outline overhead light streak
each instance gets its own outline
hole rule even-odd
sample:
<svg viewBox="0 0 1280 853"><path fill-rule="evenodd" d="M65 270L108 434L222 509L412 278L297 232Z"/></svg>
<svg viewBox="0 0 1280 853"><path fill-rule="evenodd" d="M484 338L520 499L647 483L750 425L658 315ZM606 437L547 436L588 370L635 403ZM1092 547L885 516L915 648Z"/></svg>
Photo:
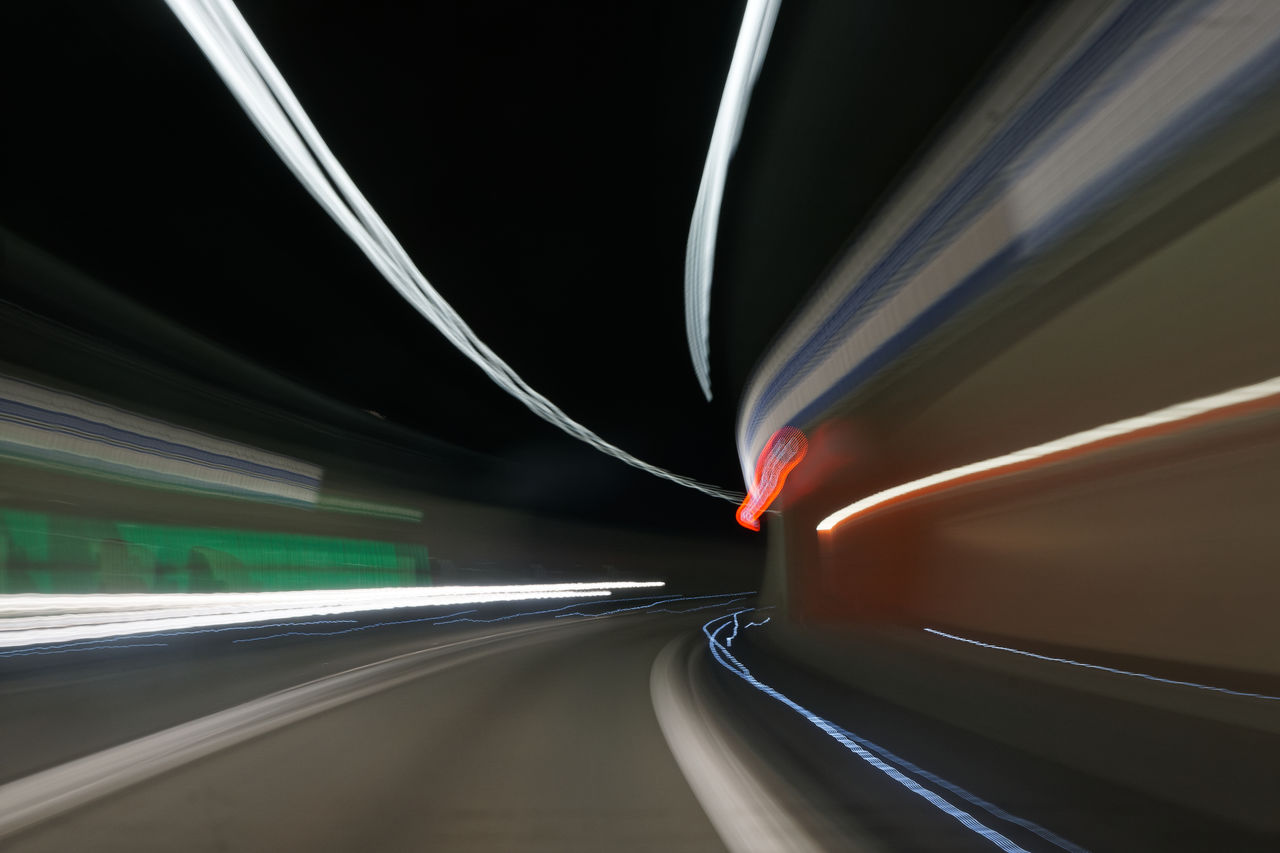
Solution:
<svg viewBox="0 0 1280 853"><path fill-rule="evenodd" d="M691 221L686 251L685 274L685 307L688 344L696 375L707 401L712 398L709 365L709 333L710 299L718 224L729 162L739 141L752 91L763 63L781 0L748 0L715 121Z"/></svg>
<svg viewBox="0 0 1280 853"><path fill-rule="evenodd" d="M1041 465L1064 460L1078 454L1104 449L1120 442L1153 436L1174 428L1182 428L1247 412L1261 405L1274 405L1280 401L1280 377L1221 393L1181 403L1142 415L1100 426L1017 451L944 471L892 487L856 501L824 518L817 527L817 531L831 531L839 524L888 506L927 494L932 494L994 476L1012 473Z"/></svg>
<svg viewBox="0 0 1280 853"><path fill-rule="evenodd" d="M396 291L487 376L536 415L579 440L616 459L660 478L736 504L742 497L739 493L697 481L646 462L610 443L572 418L532 387L483 342L425 278L331 152L284 79L231 0L165 0L198 45L261 134L320 205L346 233Z"/></svg>

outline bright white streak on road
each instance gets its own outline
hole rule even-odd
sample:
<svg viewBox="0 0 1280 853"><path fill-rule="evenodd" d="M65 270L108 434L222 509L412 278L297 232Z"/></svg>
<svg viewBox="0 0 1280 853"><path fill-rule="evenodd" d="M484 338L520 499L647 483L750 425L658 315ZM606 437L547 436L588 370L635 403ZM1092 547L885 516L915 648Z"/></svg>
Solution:
<svg viewBox="0 0 1280 853"><path fill-rule="evenodd" d="M1280 376L1218 394L1181 403L1139 416L1104 425L1021 450L944 471L881 491L852 503L823 519L817 527L817 531L830 531L846 519L898 498L974 475L995 471L1156 427L1173 424L1213 412L1280 394Z"/></svg>
<svg viewBox="0 0 1280 853"><path fill-rule="evenodd" d="M686 252L685 275L685 307L688 344L696 375L707 401L712 398L709 368L709 335L710 299L718 224L729 162L739 141L752 91L763 63L781 0L748 0L716 118L691 222Z"/></svg>
<svg viewBox="0 0 1280 853"><path fill-rule="evenodd" d="M0 596L0 648L54 644L158 632L401 608L564 598L602 597L611 595L611 591L661 587L661 581L474 586L378 588L241 593L96 594L89 595L25 594Z"/></svg>
<svg viewBox="0 0 1280 853"><path fill-rule="evenodd" d="M573 419L532 387L482 341L425 278L331 152L283 78L231 0L166 0L260 132L307 190L364 253L395 290L497 384L541 418L596 449L646 473L736 504L744 495L686 477L643 461L610 443Z"/></svg>

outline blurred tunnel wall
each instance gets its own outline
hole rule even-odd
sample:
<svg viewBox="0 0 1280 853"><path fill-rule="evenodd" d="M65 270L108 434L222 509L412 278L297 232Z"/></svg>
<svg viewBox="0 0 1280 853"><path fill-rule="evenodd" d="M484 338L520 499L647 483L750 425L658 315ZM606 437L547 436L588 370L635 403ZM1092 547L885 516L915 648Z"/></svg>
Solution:
<svg viewBox="0 0 1280 853"><path fill-rule="evenodd" d="M22 440L0 445L0 588L8 592L236 589L261 589L662 578L679 591L754 590L762 567L762 543L608 527L492 503L531 471L432 439L295 384L143 308L8 231L0 231L0 380L42 397L43 421L23 426ZM162 439L183 451L219 448L234 470L174 471L170 461L140 453L139 440ZM280 490L245 467L264 460L309 478L304 492ZM54 422L69 414L82 418L88 433L52 435ZM113 428L134 432L124 461ZM538 488L556 489L544 471Z"/></svg>
<svg viewBox="0 0 1280 853"><path fill-rule="evenodd" d="M1276 82L1280 22L1271 13L1249 16L1238 3L1171 5L1141 21L1118 18L1137 4L1077 5L1050 21L1014 56L832 271L763 360L742 401L738 443L745 466L780 423L800 425L810 437L810 455L793 474L769 529L771 558L766 588L796 626L929 625L969 635L1280 675L1280 624L1273 617L1280 595L1280 414L1266 408L910 501L818 534L821 519L860 498L913 479L1279 375L1280 259L1280 118ZM1027 124L1027 112L1070 78L1080 85L1057 98L1041 124ZM1079 63L1087 55L1103 66L1090 78ZM1008 150L984 171L979 166L1001 144Z"/></svg>
<svg viewBox="0 0 1280 853"><path fill-rule="evenodd" d="M835 417L817 441L848 441L852 459L836 476L819 477L785 506L785 537L794 615L803 621L886 620L1211 665L1280 673L1280 624L1273 616L1280 597L1276 519L1280 517L1280 413L1270 411L1133 443L905 504L819 534L814 527L830 512L869 491L1280 373L1273 319L1280 316L1280 247L1274 237L1280 222L1280 184L1275 181L1137 264L987 361L935 399Z"/></svg>
<svg viewBox="0 0 1280 853"><path fill-rule="evenodd" d="M721 591L753 588L760 572L761 556L756 547L726 547L717 541L597 526L391 487L359 468L328 470L315 503L288 503L113 479L91 471L60 470L26 460L0 459L0 592L240 591L457 584L484 584L622 579L667 580L677 591Z"/></svg>

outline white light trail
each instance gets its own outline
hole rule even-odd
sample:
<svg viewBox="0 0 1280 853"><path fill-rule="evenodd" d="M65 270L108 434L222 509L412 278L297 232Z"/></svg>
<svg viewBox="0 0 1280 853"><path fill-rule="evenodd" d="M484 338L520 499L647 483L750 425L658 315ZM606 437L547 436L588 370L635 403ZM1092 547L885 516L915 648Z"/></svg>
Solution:
<svg viewBox="0 0 1280 853"><path fill-rule="evenodd" d="M402 608L558 598L605 597L612 591L663 587L662 581L471 586L344 589L243 593L168 593L65 595L57 594L24 594L0 596L0 648L43 645L227 625L280 621L317 616Z"/></svg>
<svg viewBox="0 0 1280 853"><path fill-rule="evenodd" d="M685 275L685 307L688 344L696 375L707 400L712 398L709 368L709 334L710 298L718 224L729 162L739 141L752 91L764 60L781 0L748 0L716 118L691 222L686 252Z"/></svg>
<svg viewBox="0 0 1280 853"><path fill-rule="evenodd" d="M1047 662L1063 664L1182 687L1187 687L1247 698L1280 701L1280 696L1251 692L1234 690L1222 687L1168 678L1069 659L1040 654L1012 647L988 643L926 627L924 631L937 636L983 648L1015 654Z"/></svg>
<svg viewBox="0 0 1280 853"><path fill-rule="evenodd" d="M640 470L711 496L738 503L742 494L687 478L643 461L610 443L570 417L531 386L481 340L425 278L331 152L284 79L231 0L166 0L260 132L307 190L362 251L398 293L497 384L541 418L596 449Z"/></svg>
<svg viewBox="0 0 1280 853"><path fill-rule="evenodd" d="M1125 436L1174 424L1280 394L1280 376L1218 394L1181 403L1139 416L1104 425L1021 450L940 472L887 489L856 501L826 517L816 528L820 531L830 531L842 522L893 501L940 486L984 474L996 472Z"/></svg>

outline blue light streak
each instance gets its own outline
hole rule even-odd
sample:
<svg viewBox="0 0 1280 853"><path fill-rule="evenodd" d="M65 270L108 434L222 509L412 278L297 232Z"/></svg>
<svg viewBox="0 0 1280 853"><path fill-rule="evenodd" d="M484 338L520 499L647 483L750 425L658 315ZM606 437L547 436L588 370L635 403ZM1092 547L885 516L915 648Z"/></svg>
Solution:
<svg viewBox="0 0 1280 853"><path fill-rule="evenodd" d="M601 613L575 613L563 614L554 618L562 618L570 616L593 617L607 616L625 612L640 610L649 608L664 604L687 601L730 598L734 600L712 605L709 607L726 606L735 602L756 594L754 591L710 595L665 597L665 601L655 601L645 605L619 608ZM704 607L680 611L654 611L658 612L670 612L674 613L691 612L701 609L709 609ZM581 607L583 605L575 603L573 606Z"/></svg>
<svg viewBox="0 0 1280 853"><path fill-rule="evenodd" d="M949 639L992 650L996 650L1020 655L1043 661L1064 664L1177 686L1192 688L1248 698L1275 701L1280 701L1280 696L1234 690L1226 688L1198 683L1165 678L1149 674L1123 670L1110 667L1040 654L1016 648L987 643L930 628L923 628L926 632Z"/></svg>
<svg viewBox="0 0 1280 853"><path fill-rule="evenodd" d="M384 621L337 631L290 631L258 637L236 639L233 643L247 643L291 637L330 637L378 628L407 624L430 623L434 626L468 623L473 624L489 624L538 615L557 614L554 618L571 617L595 618L644 609L677 602L699 600L732 598L728 601L718 601L714 604L682 610L657 609L649 612L680 614L694 612L710 608L732 606L755 592L692 596L655 595L635 597L629 601L653 601L639 606L618 608L600 613L562 613L567 609L584 607L583 603L578 601L552 608L533 611L528 611L487 618L470 618L465 615L478 612L476 608L449 614L413 619ZM586 605L604 604L603 600ZM260 628L277 626L256 626Z"/></svg>
<svg viewBox="0 0 1280 853"><path fill-rule="evenodd" d="M652 613L663 613L679 615L690 613L698 612L709 609L728 607L747 599L743 597L723 602L717 602L712 604L681 610L661 609L650 611Z"/></svg>
<svg viewBox="0 0 1280 853"><path fill-rule="evenodd" d="M141 648L168 647L168 643L131 643L129 644L110 644L91 646L84 646L73 648L51 647L39 647L17 650L0 652L0 657L19 657L43 655L51 655L114 649Z"/></svg>
<svg viewBox="0 0 1280 853"><path fill-rule="evenodd" d="M909 772L914 772L936 783L996 817L1022 826L1065 850L1081 853L1082 848L1033 823L1014 816L956 786L922 770L882 748L875 746L800 705L779 691L757 679L746 666L733 655L719 637L726 627L738 624L737 617L752 610L744 609L727 616L719 616L704 624L703 633L707 637L711 653L716 662L761 692L788 707L843 746L850 752L907 790L925 800L939 810L1008 853L1030 853L1026 849L996 830L991 828L886 762L893 762Z"/></svg>
<svg viewBox="0 0 1280 853"><path fill-rule="evenodd" d="M739 613L732 614L734 627L732 635L727 638L726 646L731 647L733 642L737 637L740 631L738 617ZM743 629L762 626L771 621L771 617L767 617L763 620L758 622L751 621L740 627ZM775 605L771 605L761 608L756 608L756 612L769 609L773 609Z"/></svg>
<svg viewBox="0 0 1280 853"><path fill-rule="evenodd" d="M1088 853L1085 849L1030 821L1014 815L959 786L946 780L883 748L840 727L841 731L850 738L857 740L865 747L901 769L919 776L944 788L997 818L1019 825L1061 848L1076 853Z"/></svg>
<svg viewBox="0 0 1280 853"><path fill-rule="evenodd" d="M383 627L399 625L432 622L436 620L447 619L475 612L475 608L455 613L413 619L384 621L341 630L322 632L310 632L292 631L258 637L244 638L232 641L236 643L245 643L289 637L294 636L325 637L353 633Z"/></svg>
<svg viewBox="0 0 1280 853"><path fill-rule="evenodd" d="M740 629L738 616L740 612L746 612L744 611L739 611L732 614L731 613L733 629L725 644L727 648L731 647L733 642L738 635Z"/></svg>
<svg viewBox="0 0 1280 853"><path fill-rule="evenodd" d="M358 620L348 619L339 620L313 620L309 621L277 623L262 625L243 625L198 629L164 631L129 635L134 639L170 638L202 634L211 634L232 631L247 631L281 627L290 627L329 624L358 623ZM95 638L48 645L26 647L18 651L0 651L0 657L27 654L39 650L47 650L47 654L62 651L76 651L78 647L89 646L93 648L113 648L144 647L150 644L112 645L101 644L101 638ZM161 643L149 645L164 646L168 644Z"/></svg>

